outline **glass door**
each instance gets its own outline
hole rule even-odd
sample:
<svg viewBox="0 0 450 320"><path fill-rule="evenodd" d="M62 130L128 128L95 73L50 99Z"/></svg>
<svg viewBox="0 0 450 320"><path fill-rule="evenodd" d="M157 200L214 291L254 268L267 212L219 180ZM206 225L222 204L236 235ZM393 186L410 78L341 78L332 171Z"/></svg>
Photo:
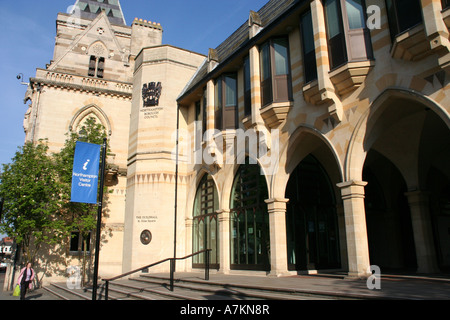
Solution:
<svg viewBox="0 0 450 320"><path fill-rule="evenodd" d="M193 222L193 252L197 252L207 248L212 250L210 254L210 267L218 269L219 267L219 252L218 248L219 244L218 237L218 219L216 211L218 210L218 197L214 182L211 176L205 175L201 181L197 191L194 205ZM193 267L205 268L205 255L201 254L193 257Z"/></svg>

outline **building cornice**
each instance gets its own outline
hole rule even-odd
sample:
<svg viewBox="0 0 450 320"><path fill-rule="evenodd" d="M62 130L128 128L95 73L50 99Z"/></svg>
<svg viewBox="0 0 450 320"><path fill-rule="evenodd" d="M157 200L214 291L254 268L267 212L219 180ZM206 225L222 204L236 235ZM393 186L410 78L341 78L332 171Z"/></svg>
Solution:
<svg viewBox="0 0 450 320"><path fill-rule="evenodd" d="M36 77L30 79L31 86L38 84L58 88L83 92L87 92L97 94L109 96L114 96L128 99L132 99L133 83L113 81L105 79L86 77L70 74L41 69L37 69Z"/></svg>

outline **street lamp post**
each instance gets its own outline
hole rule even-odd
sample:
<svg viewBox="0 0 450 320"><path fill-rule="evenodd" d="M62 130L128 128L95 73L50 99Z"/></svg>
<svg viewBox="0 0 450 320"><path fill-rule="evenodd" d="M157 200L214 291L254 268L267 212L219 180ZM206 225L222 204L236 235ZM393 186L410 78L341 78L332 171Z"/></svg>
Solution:
<svg viewBox="0 0 450 320"><path fill-rule="evenodd" d="M101 167L100 178L100 186L98 204L97 221L96 240L95 257L94 268L93 285L92 300L95 301L97 300L98 274L99 262L99 257L101 234L101 223L103 204L103 194L105 171L106 163L107 142L107 138L104 138L103 146Z"/></svg>

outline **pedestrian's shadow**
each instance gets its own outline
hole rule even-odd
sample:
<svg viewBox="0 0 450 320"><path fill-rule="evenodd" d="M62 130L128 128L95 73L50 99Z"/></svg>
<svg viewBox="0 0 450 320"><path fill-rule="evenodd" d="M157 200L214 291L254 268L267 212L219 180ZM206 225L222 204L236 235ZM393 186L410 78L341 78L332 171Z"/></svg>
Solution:
<svg viewBox="0 0 450 320"><path fill-rule="evenodd" d="M42 293L31 293L26 295L25 300L35 300L41 298L43 296Z"/></svg>

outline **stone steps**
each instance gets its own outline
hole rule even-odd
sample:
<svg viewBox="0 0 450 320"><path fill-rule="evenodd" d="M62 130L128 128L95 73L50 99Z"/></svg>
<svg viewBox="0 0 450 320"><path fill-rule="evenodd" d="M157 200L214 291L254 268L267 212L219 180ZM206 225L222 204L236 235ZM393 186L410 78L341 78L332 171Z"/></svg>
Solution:
<svg viewBox="0 0 450 320"><path fill-rule="evenodd" d="M283 288L275 286L269 287L256 283L248 284L225 282L217 282L213 280L206 281L197 276L178 278L174 279L174 290L170 291L170 277L165 275L139 274L141 275L110 282L108 296L109 300L224 300L315 300L358 299L358 297L327 292L315 292L310 290L306 290ZM92 290L88 288L72 290L68 289L66 284L53 284L45 289L62 300L92 300ZM105 300L105 290L104 283L100 283L98 290L98 300Z"/></svg>

